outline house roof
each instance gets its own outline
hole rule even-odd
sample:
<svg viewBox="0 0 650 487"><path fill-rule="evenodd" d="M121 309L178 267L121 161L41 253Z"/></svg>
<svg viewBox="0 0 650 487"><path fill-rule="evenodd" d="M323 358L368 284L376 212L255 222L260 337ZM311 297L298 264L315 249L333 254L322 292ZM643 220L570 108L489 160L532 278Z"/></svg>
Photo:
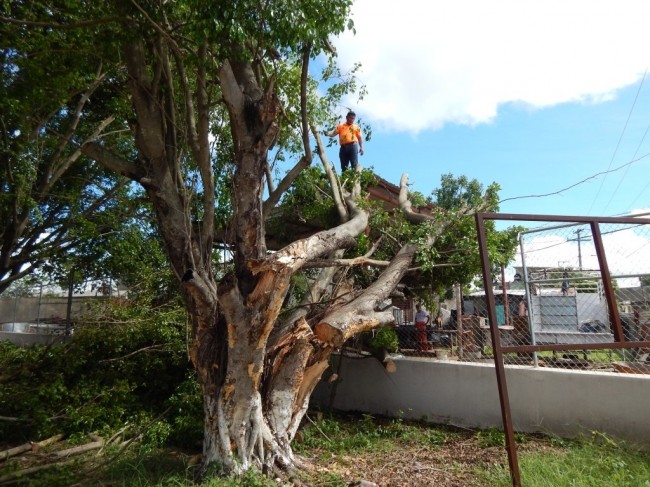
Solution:
<svg viewBox="0 0 650 487"><path fill-rule="evenodd" d="M368 200L381 202L385 211L390 212L398 210L399 206L399 199L400 187L387 181L379 176L375 175L376 180L375 184L371 185L367 188L368 194ZM288 235L294 240L308 237L319 231L324 230L324 228L319 222L302 220L283 216L282 222L283 226L282 233ZM286 243L281 240L278 236L272 234L267 227L267 233L266 238L267 248L271 250L277 250L283 247ZM428 204L423 207L419 208L412 207L412 212L431 215L435 205ZM276 207L273 211L277 211L281 207Z"/></svg>
<svg viewBox="0 0 650 487"><path fill-rule="evenodd" d="M384 208L388 211L396 210L399 206L399 199L400 187L387 181L379 176L375 175L377 183L368 187L369 198L373 200L384 202ZM431 204L428 204L423 207L417 208L412 208L412 212L431 215L435 206Z"/></svg>

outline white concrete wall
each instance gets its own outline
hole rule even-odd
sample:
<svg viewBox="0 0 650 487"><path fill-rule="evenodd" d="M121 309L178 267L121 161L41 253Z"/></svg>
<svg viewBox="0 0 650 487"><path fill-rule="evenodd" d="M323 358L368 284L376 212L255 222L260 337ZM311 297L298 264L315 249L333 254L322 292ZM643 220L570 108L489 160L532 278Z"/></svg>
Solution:
<svg viewBox="0 0 650 487"><path fill-rule="evenodd" d="M23 347L35 345L61 344L66 342L71 338L70 336L38 333L23 333L0 331L0 341L7 340L15 344Z"/></svg>
<svg viewBox="0 0 650 487"><path fill-rule="evenodd" d="M431 422L478 428L502 427L502 423L494 365L406 358L396 359L397 371L389 375L376 359L350 359L344 358L333 404L334 409L424 420ZM650 445L650 376L599 372L574 372L543 368L508 366L506 372L513 423L516 431L549 433L564 437L598 431L638 444ZM312 405L328 408L332 384L322 382L312 397Z"/></svg>

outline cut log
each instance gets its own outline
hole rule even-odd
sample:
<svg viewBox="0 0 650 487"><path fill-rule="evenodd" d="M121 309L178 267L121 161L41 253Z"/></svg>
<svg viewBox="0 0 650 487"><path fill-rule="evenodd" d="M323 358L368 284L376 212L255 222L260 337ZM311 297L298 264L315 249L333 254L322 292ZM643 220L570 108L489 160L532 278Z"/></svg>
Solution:
<svg viewBox="0 0 650 487"><path fill-rule="evenodd" d="M45 464L31 467L8 474L0 477L0 484L9 483L26 476L36 472L56 467L59 467L71 463L71 460L61 462Z"/></svg>
<svg viewBox="0 0 650 487"><path fill-rule="evenodd" d="M20 454L26 452L37 452L41 448L47 446L60 440L64 438L64 434L59 434L46 439L39 442L29 442L0 452L0 461L3 461L9 458Z"/></svg>
<svg viewBox="0 0 650 487"><path fill-rule="evenodd" d="M6 450L0 452L0 461L3 461L9 458L31 450L33 445L29 442Z"/></svg>
<svg viewBox="0 0 650 487"><path fill-rule="evenodd" d="M65 438L65 434L58 434L46 439L39 442L32 442L32 452L38 452L42 448L48 446L61 440Z"/></svg>
<svg viewBox="0 0 650 487"><path fill-rule="evenodd" d="M64 450L54 452L50 455L55 458L63 458L76 455L87 452L92 450L101 448L104 444L103 440L99 441L96 441Z"/></svg>

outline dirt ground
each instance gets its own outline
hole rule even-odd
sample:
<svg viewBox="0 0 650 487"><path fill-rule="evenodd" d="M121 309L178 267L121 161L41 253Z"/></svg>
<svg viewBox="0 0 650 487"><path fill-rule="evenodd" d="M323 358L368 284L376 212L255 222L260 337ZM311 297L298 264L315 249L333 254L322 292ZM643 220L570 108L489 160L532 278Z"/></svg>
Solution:
<svg viewBox="0 0 650 487"><path fill-rule="evenodd" d="M340 485L342 480L347 486L370 487L415 487L426 486L449 487L490 487L479 473L499 466L508 471L507 453L503 445L489 445L496 440L487 433L482 437L473 430L440 430L422 426L420 431L401 437L390 437L392 431L387 429L389 437L380 440L374 439L370 447L355 449L349 453L332 453L332 449L307 448L297 455L309 465L308 473L291 478L284 478L277 484L286 486L317 487ZM71 448L65 452L83 449L89 456L75 467L85 472L94 461L99 445L93 443L72 447L63 442L51 445L39 452L26 452L4 463L4 468L9 467L8 462L16 466L8 470L31 468L39 470L52 461L67 463L68 454L62 455L62 449ZM518 452L550 450L555 448L542 439L531 439L517 446ZM189 456L183 453L185 468L196 462L188 463L187 458L201 458L197 454ZM0 483L8 482L9 478L4 478L0 467ZM18 485L28 485L19 481Z"/></svg>
<svg viewBox="0 0 650 487"><path fill-rule="evenodd" d="M322 470L336 473L350 485L362 485L361 480L369 482L368 486L375 484L380 487L417 487L421 486L460 487L478 487L483 485L474 471L485 468L490 464L508 464L501 448L480 449L470 444L454 444L455 449L443 448L435 450L427 448L406 448L388 453L378 453L356 454L352 456L333 459L331 463L322 466Z"/></svg>
<svg viewBox="0 0 650 487"><path fill-rule="evenodd" d="M317 458L312 458L314 465L321 473L326 472L336 474L350 486L354 486L405 487L435 486L442 487L489 487L477 472L500 466L508 470L508 457L504 446L485 446L470 432L455 435L440 445L426 445L400 440L390 440L390 448L361 453L357 452L347 455L326 454ZM545 450L553 448L546 443L532 441L518 447L518 451L531 450ZM318 485L328 485L324 482ZM360 481L370 482L365 484Z"/></svg>

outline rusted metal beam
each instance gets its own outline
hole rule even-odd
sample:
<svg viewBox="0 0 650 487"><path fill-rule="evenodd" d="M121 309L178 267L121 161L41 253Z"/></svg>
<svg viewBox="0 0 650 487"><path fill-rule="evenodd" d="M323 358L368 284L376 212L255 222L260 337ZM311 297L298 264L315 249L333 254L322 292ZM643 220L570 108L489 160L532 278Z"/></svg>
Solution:
<svg viewBox="0 0 650 487"><path fill-rule="evenodd" d="M484 220L479 212L475 217L483 276L484 287L486 292L489 321L494 354L494 358L502 417L509 463L513 487L521 487L521 483L514 432L510 408L506 379L496 312L494 294L492 286L492 279L490 261L488 253Z"/></svg>
<svg viewBox="0 0 650 487"><path fill-rule="evenodd" d="M617 342L624 342L625 340L620 318L617 307L616 299L612 283L601 233L599 225L597 221L592 221L591 224L592 235L600 268L602 280L610 318L610 326L613 326L614 337Z"/></svg>
<svg viewBox="0 0 650 487"><path fill-rule="evenodd" d="M555 215L525 214L493 213L481 213L482 220L498 220L521 221L561 222L574 223L590 223L594 221L601 223L624 224L650 224L650 218L628 217L593 217L577 216Z"/></svg>

